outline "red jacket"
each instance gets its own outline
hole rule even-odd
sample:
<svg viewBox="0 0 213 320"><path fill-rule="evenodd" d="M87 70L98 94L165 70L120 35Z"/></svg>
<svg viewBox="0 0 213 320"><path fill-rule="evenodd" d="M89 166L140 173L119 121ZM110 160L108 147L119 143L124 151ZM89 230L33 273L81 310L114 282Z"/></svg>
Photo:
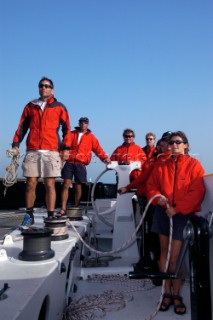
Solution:
<svg viewBox="0 0 213 320"><path fill-rule="evenodd" d="M152 157L157 155L158 153L158 151L156 147L154 146L150 147L146 145L146 146L142 148L145 153L147 157L147 159L153 158Z"/></svg>
<svg viewBox="0 0 213 320"><path fill-rule="evenodd" d="M128 144L124 143L115 149L110 158L112 162L113 161L118 161L119 165L120 164L123 162L127 164L130 164L131 161L140 161L141 163L141 168L146 159L147 159L145 154L141 147L133 142L132 144ZM130 175L130 178L133 179L137 178L140 175L141 171L139 170L133 170Z"/></svg>
<svg viewBox="0 0 213 320"><path fill-rule="evenodd" d="M69 132L70 132L70 121L68 113L66 108L63 104L58 102L53 96L48 100L43 112L38 104L38 100L29 102L25 107L21 116L18 128L15 133L13 140L12 147L17 146L18 148L29 128L29 133L26 142L27 146L27 150L44 150L57 151L61 150L70 149L71 140ZM61 129L62 127L63 140L62 143L60 138L58 132L61 125Z"/></svg>
<svg viewBox="0 0 213 320"><path fill-rule="evenodd" d="M162 153L156 156L152 156L152 157L147 159L145 163L143 165L141 173L136 179L126 186L127 190L133 189L137 189L137 192L136 192L138 196L142 196L146 195L146 183L152 171L155 166L159 165L167 160L171 153L169 150L168 152L164 153Z"/></svg>
<svg viewBox="0 0 213 320"><path fill-rule="evenodd" d="M155 194L161 194L165 196L168 200L169 205L173 207L177 213L187 214L191 212L196 212L200 211L200 205L203 199L205 192L205 190L203 178L204 174L204 170L198 160L187 155L181 155L176 156L172 156L164 163L154 168L147 182L147 195L148 199L152 198ZM156 205L159 199L160 198L156 198L152 203Z"/></svg>
<svg viewBox="0 0 213 320"><path fill-rule="evenodd" d="M92 134L91 130L88 129L88 131L82 135L82 136L78 145L78 141L79 129L77 126L76 129L70 132L71 140L71 147L69 159L67 161L71 163L77 163L87 165L91 162L92 152L94 152L99 159L103 161L104 160L108 158L107 154L104 151L100 145L100 144L97 138Z"/></svg>

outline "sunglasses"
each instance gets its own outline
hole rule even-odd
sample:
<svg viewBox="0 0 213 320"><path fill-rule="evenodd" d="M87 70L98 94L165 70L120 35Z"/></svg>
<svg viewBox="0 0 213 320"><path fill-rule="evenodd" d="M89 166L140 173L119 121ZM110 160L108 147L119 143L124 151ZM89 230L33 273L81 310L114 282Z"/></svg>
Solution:
<svg viewBox="0 0 213 320"><path fill-rule="evenodd" d="M88 121L84 120L78 122L81 124L88 124Z"/></svg>
<svg viewBox="0 0 213 320"><path fill-rule="evenodd" d="M178 145L182 143L184 143L184 141L180 140L176 140L172 141L169 141L169 145L173 145L174 143Z"/></svg>
<svg viewBox="0 0 213 320"><path fill-rule="evenodd" d="M126 135L123 137L127 138L131 138L135 136L131 135Z"/></svg>
<svg viewBox="0 0 213 320"><path fill-rule="evenodd" d="M44 88L42 87L52 89L52 86L47 84L39 84L39 88Z"/></svg>
<svg viewBox="0 0 213 320"><path fill-rule="evenodd" d="M146 138L146 140L154 140L154 138Z"/></svg>

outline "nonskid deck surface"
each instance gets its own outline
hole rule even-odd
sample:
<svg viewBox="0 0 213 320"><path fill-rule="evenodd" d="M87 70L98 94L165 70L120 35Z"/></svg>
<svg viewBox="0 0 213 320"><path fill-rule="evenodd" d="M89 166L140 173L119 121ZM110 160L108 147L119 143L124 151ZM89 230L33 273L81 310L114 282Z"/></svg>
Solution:
<svg viewBox="0 0 213 320"><path fill-rule="evenodd" d="M6 210L0 210L0 240L2 240L6 234L10 233L10 232L18 227L21 223L23 219L24 215L24 211L22 210L18 211Z"/></svg>
<svg viewBox="0 0 213 320"><path fill-rule="evenodd" d="M159 320L182 319L187 320L191 319L190 312L190 290L189 283L185 282L183 285L181 294L188 310L185 315L181 316L176 315L172 305L167 312L157 312L157 306L161 297L162 287L153 285L151 280L140 280L130 279L126 276L115 275L105 275L95 274L95 269L93 274L88 279L79 281L77 287L77 292L72 295L72 300L66 311L66 316L64 319L83 319L86 314L89 319L97 319L103 315L105 320L126 320L130 319L139 320L148 320L154 319Z"/></svg>

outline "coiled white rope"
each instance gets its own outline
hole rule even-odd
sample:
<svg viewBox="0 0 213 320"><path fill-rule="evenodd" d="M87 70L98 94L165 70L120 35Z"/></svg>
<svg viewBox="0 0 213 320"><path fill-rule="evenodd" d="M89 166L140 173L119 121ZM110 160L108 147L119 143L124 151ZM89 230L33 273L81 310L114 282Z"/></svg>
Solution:
<svg viewBox="0 0 213 320"><path fill-rule="evenodd" d="M155 286L152 284L150 280L144 279L130 279L125 275L114 274L108 275L104 275L94 274L87 278L87 283L91 284L91 289L88 291L92 291L94 287L95 289L97 282L111 288L103 293L86 295L76 300L71 302L65 309L63 316L63 320L83 320L81 319L89 320L99 318L105 316L106 312L118 311L126 307L127 303L134 300L134 292L139 291L146 291L154 289ZM116 289L110 289L116 285Z"/></svg>
<svg viewBox="0 0 213 320"><path fill-rule="evenodd" d="M17 180L17 170L19 166L19 161L20 155L19 150L18 150L14 148L11 149L6 151L6 156L12 158L11 163L6 169L6 173L4 178L3 183L5 187L4 194L4 196L6 196L6 192L8 187L12 186Z"/></svg>

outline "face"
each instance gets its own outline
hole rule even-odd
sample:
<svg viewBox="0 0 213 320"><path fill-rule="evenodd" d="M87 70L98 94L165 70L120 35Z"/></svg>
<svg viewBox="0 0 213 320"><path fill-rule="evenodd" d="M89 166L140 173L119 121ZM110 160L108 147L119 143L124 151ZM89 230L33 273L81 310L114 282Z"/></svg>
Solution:
<svg viewBox="0 0 213 320"><path fill-rule="evenodd" d="M124 142L128 144L131 144L134 140L134 134L131 132L126 132L124 136Z"/></svg>
<svg viewBox="0 0 213 320"><path fill-rule="evenodd" d="M173 136L169 142L169 147L171 150L173 155L174 154L185 154L185 150L188 146L188 144L183 142L183 139L179 136Z"/></svg>
<svg viewBox="0 0 213 320"><path fill-rule="evenodd" d="M154 146L155 142L155 138L151 135L148 135L146 138L146 145L150 147Z"/></svg>
<svg viewBox="0 0 213 320"><path fill-rule="evenodd" d="M39 92L41 100L43 100L44 101L49 99L54 93L54 91L52 87L50 82L46 80L42 81L39 85Z"/></svg>
<svg viewBox="0 0 213 320"><path fill-rule="evenodd" d="M89 124L89 123L84 121L80 121L79 124L81 133L82 132L86 132L88 128Z"/></svg>

